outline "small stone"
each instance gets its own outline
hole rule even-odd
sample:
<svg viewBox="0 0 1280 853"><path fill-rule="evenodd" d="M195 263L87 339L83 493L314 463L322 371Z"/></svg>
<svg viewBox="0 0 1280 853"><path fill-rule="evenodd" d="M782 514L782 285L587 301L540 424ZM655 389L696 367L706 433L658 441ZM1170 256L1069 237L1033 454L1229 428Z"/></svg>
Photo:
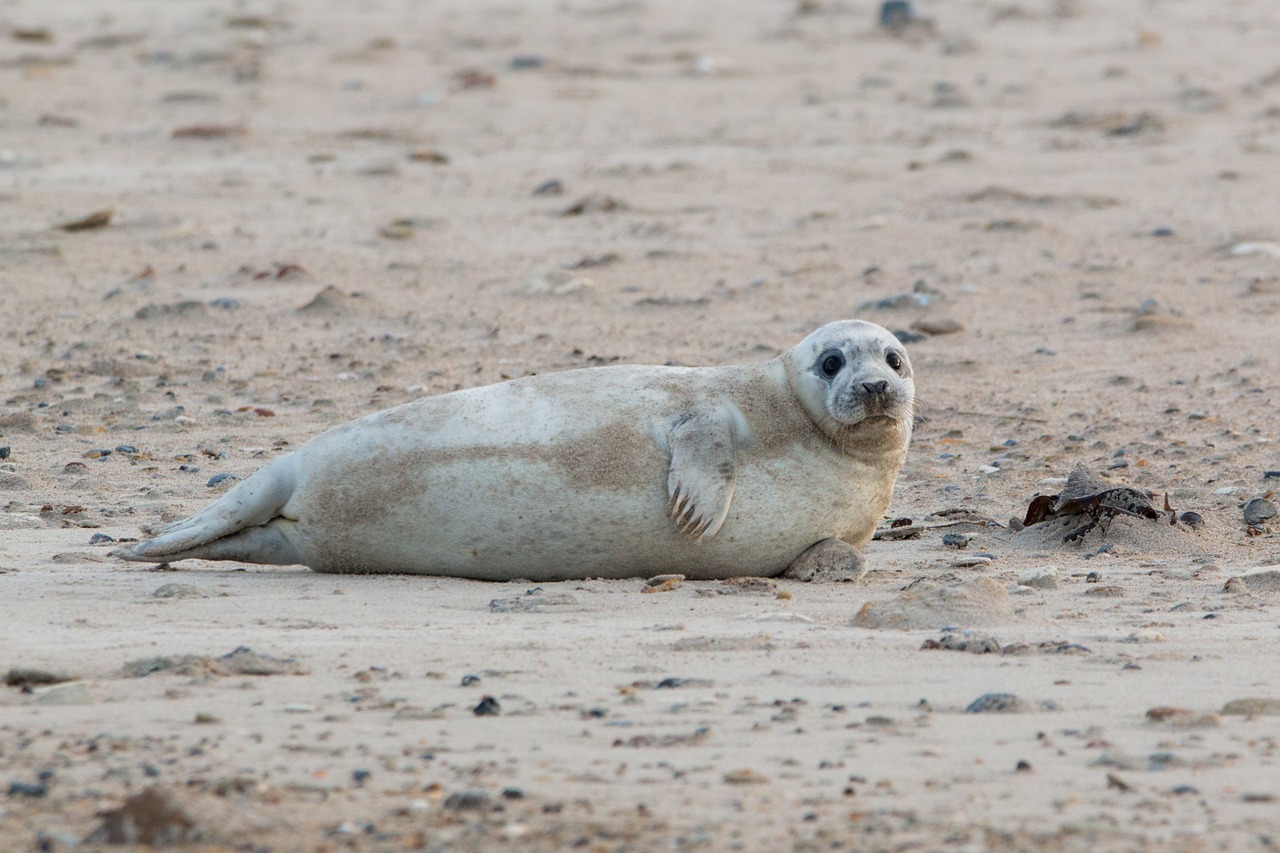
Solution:
<svg viewBox="0 0 1280 853"><path fill-rule="evenodd" d="M238 475L228 472L222 472L211 477L206 484L208 488L214 488L220 486L228 486L241 479Z"/></svg>
<svg viewBox="0 0 1280 853"><path fill-rule="evenodd" d="M8 790L8 796L12 798L20 797L31 798L39 798L44 797L47 793L47 788L45 784L33 784L15 781L10 783Z"/></svg>
<svg viewBox="0 0 1280 853"><path fill-rule="evenodd" d="M1228 701L1221 710L1222 715L1263 716L1280 716L1280 699L1272 698L1244 698Z"/></svg>
<svg viewBox="0 0 1280 853"><path fill-rule="evenodd" d="M896 30L905 27L915 19L915 14L911 3L906 0L884 0L880 6L878 18L879 25L885 29Z"/></svg>
<svg viewBox="0 0 1280 853"><path fill-rule="evenodd" d="M769 778L750 769L742 769L725 773L722 780L727 784L739 785L754 784L766 784L770 781Z"/></svg>
<svg viewBox="0 0 1280 853"><path fill-rule="evenodd" d="M993 562L992 558L985 556L974 555L959 558L953 561L951 565L958 568L975 568L989 566Z"/></svg>
<svg viewBox="0 0 1280 853"><path fill-rule="evenodd" d="M471 686L480 683L481 679L479 676L472 674L467 674L462 677L460 684L464 687Z"/></svg>
<svg viewBox="0 0 1280 853"><path fill-rule="evenodd" d="M487 791L459 791L451 794L442 802L442 808L451 811L489 811L492 807L492 797Z"/></svg>
<svg viewBox="0 0 1280 853"><path fill-rule="evenodd" d="M1032 766L1027 760L1019 760L1015 767L1015 772L1025 773L1032 772Z"/></svg>
<svg viewBox="0 0 1280 853"><path fill-rule="evenodd" d="M131 455L135 455L139 453L138 449L135 446L122 444L115 447L115 451L122 454Z"/></svg>
<svg viewBox="0 0 1280 853"><path fill-rule="evenodd" d="M358 787L363 787L366 782L372 777L372 772L366 769L357 769L352 772L352 779L354 784Z"/></svg>
<svg viewBox="0 0 1280 853"><path fill-rule="evenodd" d="M984 713L1018 713L1032 710L1031 705L1014 694L1008 693L986 693L974 700L966 707L965 712L973 714Z"/></svg>
<svg viewBox="0 0 1280 853"><path fill-rule="evenodd" d="M501 793L502 799L513 800L519 800L524 798L525 796L523 789L516 787L505 787Z"/></svg>
<svg viewBox="0 0 1280 853"><path fill-rule="evenodd" d="M1199 513L1192 511L1187 511L1182 513L1178 516L1178 520L1193 530L1199 529L1204 523L1204 519Z"/></svg>
<svg viewBox="0 0 1280 853"><path fill-rule="evenodd" d="M110 544L115 542L116 540L109 535L102 533L95 533L90 537L89 544L92 546L97 545Z"/></svg>
<svg viewBox="0 0 1280 853"><path fill-rule="evenodd" d="M473 709L474 716L493 716L500 715L501 711L501 706L497 699L492 696L484 696L478 704Z"/></svg>
<svg viewBox="0 0 1280 853"><path fill-rule="evenodd" d="M113 452L111 449L92 449L82 454L82 458L89 459L102 459L111 456Z"/></svg>
<svg viewBox="0 0 1280 853"><path fill-rule="evenodd" d="M1277 516L1277 506L1272 502L1264 498L1256 498L1247 502L1243 510L1244 519L1248 525L1258 526Z"/></svg>
<svg viewBox="0 0 1280 853"><path fill-rule="evenodd" d="M180 583L165 584L158 588L152 593L153 597L161 599L172 598L193 598L204 597L200 589L193 585Z"/></svg>
<svg viewBox="0 0 1280 853"><path fill-rule="evenodd" d="M1060 574L1058 569L1054 567L1043 567L1029 570L1020 574L1018 580L1018 585L1039 589L1057 589L1060 585Z"/></svg>
<svg viewBox="0 0 1280 853"><path fill-rule="evenodd" d="M942 542L945 547L959 550L966 548L969 543L973 538L972 534L948 533L943 536Z"/></svg>
<svg viewBox="0 0 1280 853"><path fill-rule="evenodd" d="M293 703L285 705L284 710L287 713L301 714L304 713L313 713L316 709L314 705L303 703Z"/></svg>
<svg viewBox="0 0 1280 853"><path fill-rule="evenodd" d="M1085 582L1089 584L1095 584L1100 582L1102 578L1101 573L1096 571L1089 571L1086 576Z"/></svg>
<svg viewBox="0 0 1280 853"><path fill-rule="evenodd" d="M219 724L222 722L221 718L213 714L200 712L194 716L194 723L200 725L210 725Z"/></svg>
<svg viewBox="0 0 1280 853"><path fill-rule="evenodd" d="M548 179L537 186L533 192L533 196L559 196L563 194L564 190L563 183L558 179Z"/></svg>
<svg viewBox="0 0 1280 853"><path fill-rule="evenodd" d="M0 459L6 459L10 457L11 453L11 446L2 446L0 449Z"/></svg>
<svg viewBox="0 0 1280 853"><path fill-rule="evenodd" d="M1125 596L1125 590L1121 587L1117 585L1098 585L1086 590L1084 594L1091 597L1116 598Z"/></svg>

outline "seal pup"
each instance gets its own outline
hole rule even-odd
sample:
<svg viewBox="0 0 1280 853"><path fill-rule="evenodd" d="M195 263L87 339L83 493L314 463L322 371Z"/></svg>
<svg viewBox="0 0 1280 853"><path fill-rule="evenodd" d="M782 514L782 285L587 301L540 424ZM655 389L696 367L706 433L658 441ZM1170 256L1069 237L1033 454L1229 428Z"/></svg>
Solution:
<svg viewBox="0 0 1280 853"><path fill-rule="evenodd" d="M915 395L911 366L903 345L888 330L869 322L850 320L823 325L786 353L766 362L720 367L607 366L546 374L421 399L338 426L269 463L200 513L155 531L157 535L115 553L127 560L161 563L186 559L229 560L270 565L303 564L318 572L427 574L489 580L553 581L591 577L622 578L678 572L692 579L779 575L860 577L866 568L859 554L887 507L912 432Z"/></svg>

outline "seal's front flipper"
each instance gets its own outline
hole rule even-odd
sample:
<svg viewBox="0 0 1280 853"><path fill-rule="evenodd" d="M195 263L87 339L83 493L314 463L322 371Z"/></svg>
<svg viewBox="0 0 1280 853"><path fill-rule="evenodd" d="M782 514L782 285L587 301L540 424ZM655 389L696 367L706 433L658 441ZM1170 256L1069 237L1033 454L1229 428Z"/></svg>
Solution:
<svg viewBox="0 0 1280 853"><path fill-rule="evenodd" d="M792 562L782 575L786 578L803 581L858 581L865 576L867 569L866 561L857 550L840 539L827 538L811 546Z"/></svg>
<svg viewBox="0 0 1280 853"><path fill-rule="evenodd" d="M695 541L714 536L724 523L734 492L737 449L745 443L749 432L744 416L734 407L721 407L707 412L686 413L673 419L663 439L671 454L668 482L668 511L682 533Z"/></svg>

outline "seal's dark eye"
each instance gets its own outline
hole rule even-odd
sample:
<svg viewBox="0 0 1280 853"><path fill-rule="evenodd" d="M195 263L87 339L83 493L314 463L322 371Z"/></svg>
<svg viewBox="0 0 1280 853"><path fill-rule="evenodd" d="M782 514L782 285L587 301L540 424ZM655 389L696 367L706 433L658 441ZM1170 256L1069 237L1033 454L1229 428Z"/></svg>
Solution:
<svg viewBox="0 0 1280 853"><path fill-rule="evenodd" d="M901 369L903 362L901 357L897 352L889 351L886 355L886 362L890 368L896 371Z"/></svg>
<svg viewBox="0 0 1280 853"><path fill-rule="evenodd" d="M832 352L824 357L821 362L820 367L823 376L829 379L835 377L845 364L845 358L840 352Z"/></svg>

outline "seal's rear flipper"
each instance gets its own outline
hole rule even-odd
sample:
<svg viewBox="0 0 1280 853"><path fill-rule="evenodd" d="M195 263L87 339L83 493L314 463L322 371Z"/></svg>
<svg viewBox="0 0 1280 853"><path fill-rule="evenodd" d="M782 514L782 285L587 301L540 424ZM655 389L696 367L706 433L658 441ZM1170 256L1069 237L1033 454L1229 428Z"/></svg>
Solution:
<svg viewBox="0 0 1280 853"><path fill-rule="evenodd" d="M864 577L868 568L864 558L857 550L840 539L828 538L814 544L793 561L783 573L784 578L809 582L814 581L858 581Z"/></svg>
<svg viewBox="0 0 1280 853"><path fill-rule="evenodd" d="M278 517L294 491L296 479L292 455L278 458L233 488L214 504L187 519L162 528L158 536L113 553L125 560L158 563L190 558L220 559L272 564L301 563L295 547L284 537L280 526L267 524Z"/></svg>
<svg viewBox="0 0 1280 853"><path fill-rule="evenodd" d="M159 556L144 548L156 540L150 540L129 548L116 551L114 555L126 560L152 562L171 562L184 559L229 560L266 565L281 565L302 564L304 560L294 544L283 534L281 526L293 523L282 519L277 519L264 526L250 527L200 546L170 554Z"/></svg>

